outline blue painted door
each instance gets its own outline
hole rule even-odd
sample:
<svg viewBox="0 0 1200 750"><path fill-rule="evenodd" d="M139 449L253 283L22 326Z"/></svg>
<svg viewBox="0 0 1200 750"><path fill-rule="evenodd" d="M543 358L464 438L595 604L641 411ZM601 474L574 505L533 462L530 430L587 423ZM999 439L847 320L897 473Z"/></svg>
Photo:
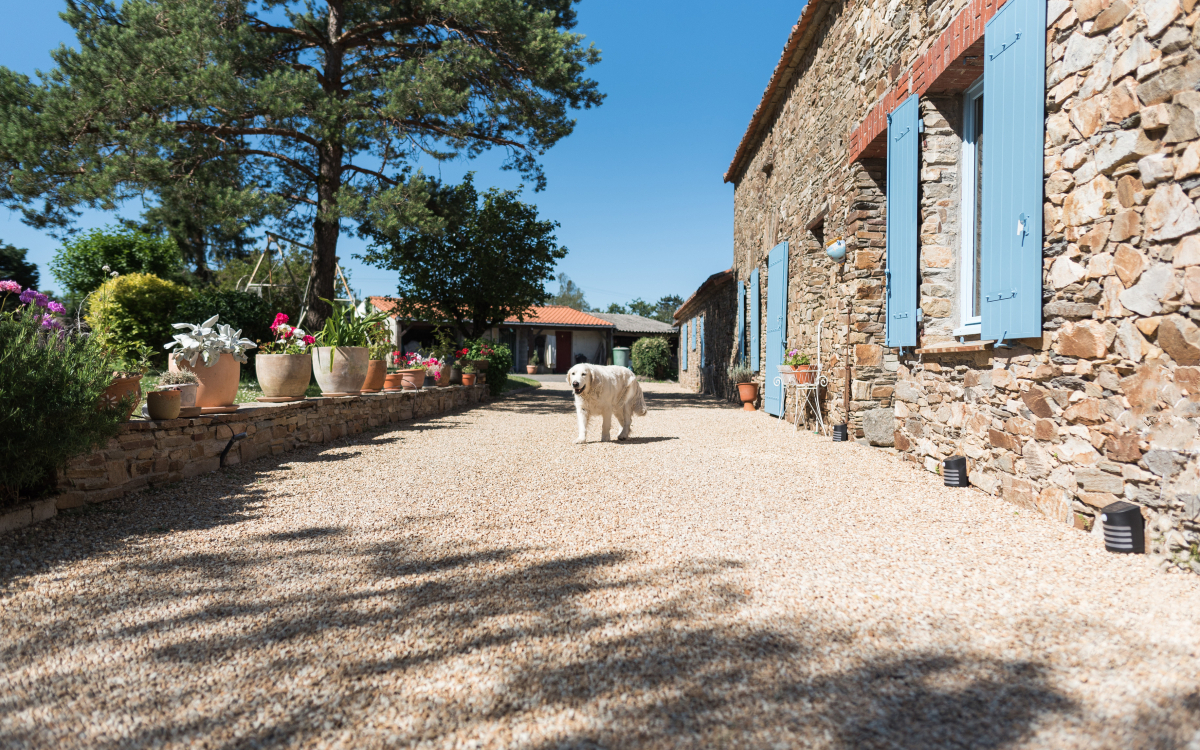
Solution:
<svg viewBox="0 0 1200 750"><path fill-rule="evenodd" d="M738 295L737 300L738 308L736 338L737 352L737 360L738 364L744 364L745 360L745 317L746 291L744 282L738 280Z"/></svg>
<svg viewBox="0 0 1200 750"><path fill-rule="evenodd" d="M755 268L751 273L750 296L750 349L751 369L757 373L760 369L760 298L759 269Z"/></svg>
<svg viewBox="0 0 1200 750"><path fill-rule="evenodd" d="M985 26L983 127L982 226L981 298L982 338L998 340L1041 336L1042 323L1042 255L1046 0L1008 0Z"/></svg>
<svg viewBox="0 0 1200 750"><path fill-rule="evenodd" d="M782 364L786 337L786 319L788 276L788 242L782 242L770 251L768 262L767 324L767 335L765 352L766 366L764 400L764 408L769 414L778 415L782 407L782 385L775 385L775 380L778 375L777 367Z"/></svg>
<svg viewBox="0 0 1200 750"><path fill-rule="evenodd" d="M916 347L917 340L918 144L919 98L915 94L904 101L888 118L887 142L886 293L886 345L890 347Z"/></svg>
<svg viewBox="0 0 1200 750"><path fill-rule="evenodd" d="M688 356L690 343L689 334L689 323L684 323L681 340L681 354L680 365L682 370L688 370Z"/></svg>

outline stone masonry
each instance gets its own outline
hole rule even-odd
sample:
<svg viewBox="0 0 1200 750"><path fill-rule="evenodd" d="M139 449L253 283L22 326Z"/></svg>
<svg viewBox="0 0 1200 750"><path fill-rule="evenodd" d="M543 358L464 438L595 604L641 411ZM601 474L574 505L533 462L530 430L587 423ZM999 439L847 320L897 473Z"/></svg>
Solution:
<svg viewBox="0 0 1200 750"><path fill-rule="evenodd" d="M234 465L357 434L383 425L429 417L489 400L486 384L470 387L454 386L399 393L366 394L347 398L314 398L287 404L243 404L234 413L163 421L130 421L122 425L121 433L101 449L72 459L59 476L60 495L0 515L0 532L54 516L55 511L113 499L145 487L182 481L220 468L220 455L233 435L245 432L248 437L235 443L226 458L226 465Z"/></svg>
<svg viewBox="0 0 1200 750"><path fill-rule="evenodd" d="M766 253L780 240L790 244L788 345L813 350L816 323L824 316L832 352L841 359L847 334L853 344L851 421L873 427L892 419L894 447L910 460L934 472L949 455L966 455L974 486L1096 534L1098 510L1121 498L1142 506L1149 550L1168 567L1200 570L1200 23L1195 0L1052 0L1048 3L1044 149L1043 336L1002 347L961 331L963 92L982 72L983 27L1003 0L941 0L933 2L810 0L725 178L735 184L734 274L744 282L758 266L765 313ZM919 145L919 302L923 315L917 350L884 349L882 307L886 249L886 114L917 92L924 129ZM844 361L832 357L826 408L839 422ZM850 247L843 274L823 256L822 244L841 236ZM847 332L844 305L855 303Z"/></svg>
<svg viewBox="0 0 1200 750"><path fill-rule="evenodd" d="M709 393L728 400L735 400L736 387L729 383L727 369L736 348L736 341L731 341L726 332L736 328L736 290L731 272L725 271L709 277L685 302L674 314L674 323L680 330L678 360L680 364L679 377L680 385L694 392ZM687 368L683 367L683 347L687 347ZM684 325L688 326L688 336L684 336ZM705 348L705 354L701 356L700 346ZM698 335L691 333L696 325Z"/></svg>

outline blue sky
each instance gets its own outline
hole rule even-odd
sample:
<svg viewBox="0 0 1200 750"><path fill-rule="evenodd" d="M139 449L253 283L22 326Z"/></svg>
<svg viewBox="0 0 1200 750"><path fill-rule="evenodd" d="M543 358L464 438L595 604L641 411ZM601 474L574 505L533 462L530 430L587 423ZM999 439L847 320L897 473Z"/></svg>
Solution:
<svg viewBox="0 0 1200 750"><path fill-rule="evenodd" d="M577 113L577 130L543 158L549 187L539 194L527 189L523 199L537 205L541 215L561 223L557 238L571 250L558 267L584 289L589 304L605 306L639 297L651 301L672 293L686 298L706 277L730 266L733 222L732 187L721 180L804 3L769 0L734 4L705 0L691 3L620 0L584 0L579 6L579 31L602 50L604 60L591 72L608 98L600 108ZM50 49L75 42L70 29L58 17L61 1L6 3L6 22L0 29L0 65L30 74L51 67ZM41 270L44 288L55 286L47 265L59 242L21 223L19 215L0 210L0 240L26 248ZM363 243L344 231L338 251L357 289L369 294L395 293L395 273L365 266L350 257ZM467 171L476 171L476 186L517 187L520 176L500 170L501 154L433 167L446 179L457 179ZM88 211L77 225L84 230L114 221L111 215ZM135 217L138 208L130 205L125 213Z"/></svg>

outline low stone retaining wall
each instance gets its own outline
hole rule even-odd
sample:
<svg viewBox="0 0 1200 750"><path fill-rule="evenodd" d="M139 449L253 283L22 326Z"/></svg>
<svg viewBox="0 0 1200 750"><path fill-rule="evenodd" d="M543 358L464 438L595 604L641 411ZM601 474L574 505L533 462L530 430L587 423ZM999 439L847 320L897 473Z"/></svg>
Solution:
<svg viewBox="0 0 1200 750"><path fill-rule="evenodd" d="M400 393L372 394L342 398L314 398L287 404L243 404L233 413L163 421L132 421L123 425L121 433L102 449L72 459L59 477L60 495L0 513L0 531L19 528L55 515L60 510L113 499L144 487L175 482L220 469L220 455L233 435L245 432L247 437L233 444L224 463L229 466L360 433L387 424L429 417L489 400L487 385L455 386Z"/></svg>

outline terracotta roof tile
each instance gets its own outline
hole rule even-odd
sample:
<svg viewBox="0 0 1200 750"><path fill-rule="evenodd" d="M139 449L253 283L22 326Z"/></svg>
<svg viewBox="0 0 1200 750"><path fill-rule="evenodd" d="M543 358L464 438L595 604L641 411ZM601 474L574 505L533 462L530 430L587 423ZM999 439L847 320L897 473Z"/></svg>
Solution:
<svg viewBox="0 0 1200 750"><path fill-rule="evenodd" d="M583 326L613 328L613 324L607 321L565 306L538 306L530 309L526 314L523 322L513 317L506 320L507 324ZM372 296L367 299L375 308L381 311L390 313L396 308L396 300L384 297Z"/></svg>

